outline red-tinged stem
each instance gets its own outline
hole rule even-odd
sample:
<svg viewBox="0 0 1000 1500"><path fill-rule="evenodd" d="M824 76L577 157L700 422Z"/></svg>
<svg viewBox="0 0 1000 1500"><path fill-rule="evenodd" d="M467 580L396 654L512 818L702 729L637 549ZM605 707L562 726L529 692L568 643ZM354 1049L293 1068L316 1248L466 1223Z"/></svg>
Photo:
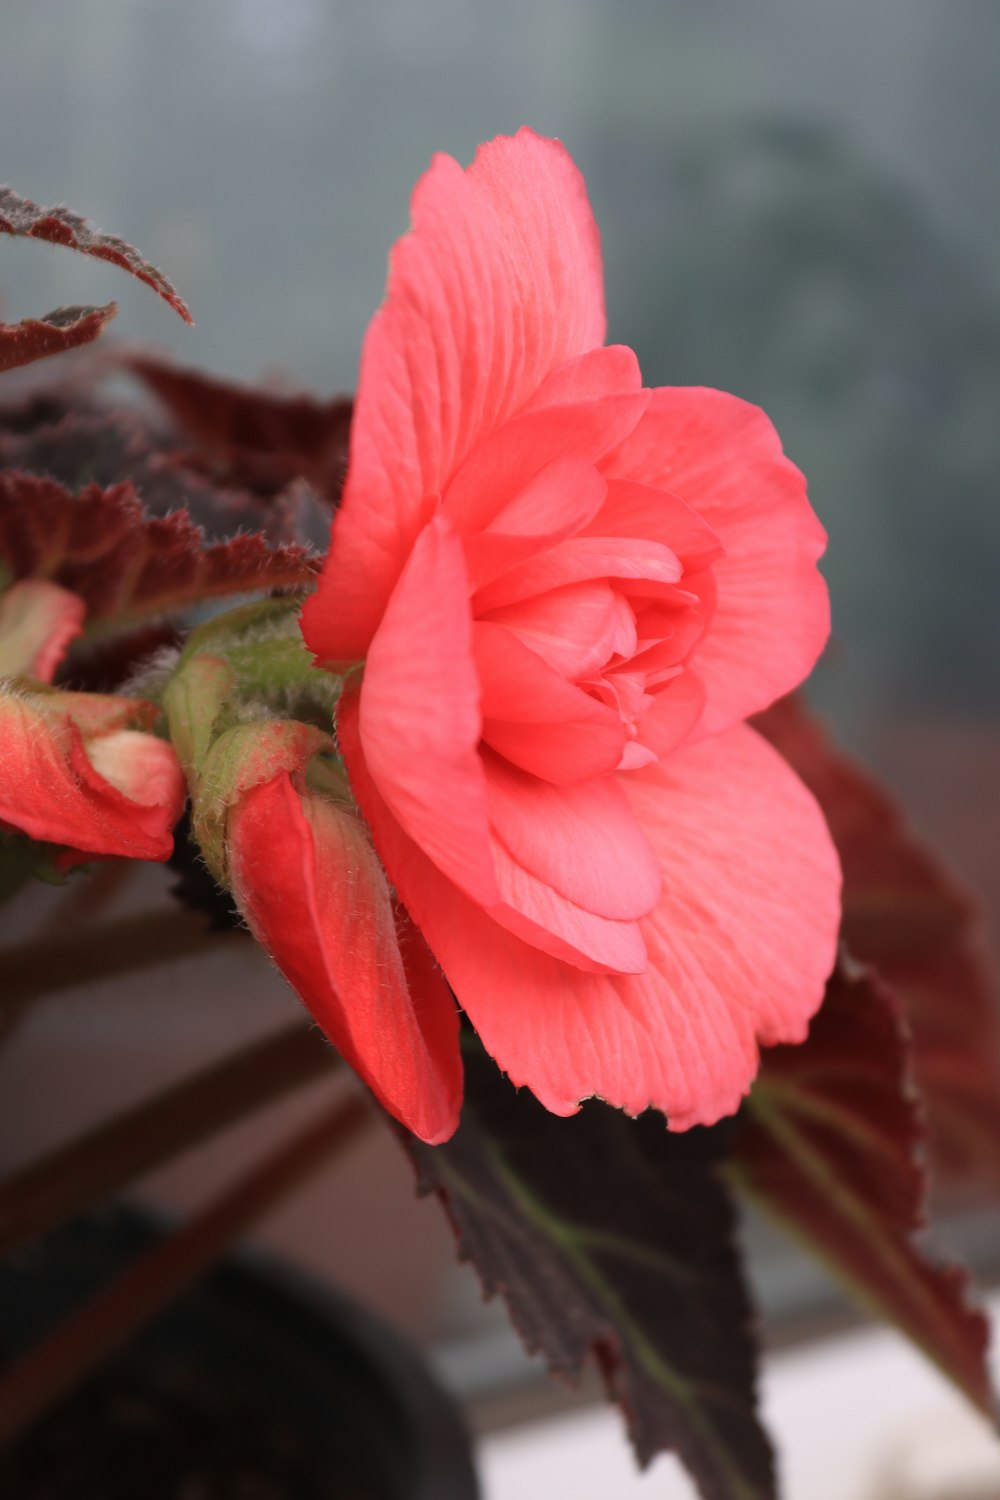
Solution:
<svg viewBox="0 0 1000 1500"><path fill-rule="evenodd" d="M204 919L179 907L130 915L74 932L58 940L49 932L0 951L0 970L3 974L2 1008L17 1008L44 995L74 989L93 981L146 969L242 940L239 935L210 930Z"/></svg>
<svg viewBox="0 0 1000 1500"><path fill-rule="evenodd" d="M52 1228L220 1130L296 1088L319 1077L337 1063L337 1058L316 1030L298 1022L231 1055L26 1166L0 1184L0 1255Z"/></svg>
<svg viewBox="0 0 1000 1500"><path fill-rule="evenodd" d="M7 1367L0 1381L0 1443L8 1441L118 1349L180 1293L187 1289L228 1246L322 1163L351 1144L374 1113L364 1097L354 1094L326 1109L316 1120L243 1175L213 1204L173 1234L143 1254L48 1335Z"/></svg>

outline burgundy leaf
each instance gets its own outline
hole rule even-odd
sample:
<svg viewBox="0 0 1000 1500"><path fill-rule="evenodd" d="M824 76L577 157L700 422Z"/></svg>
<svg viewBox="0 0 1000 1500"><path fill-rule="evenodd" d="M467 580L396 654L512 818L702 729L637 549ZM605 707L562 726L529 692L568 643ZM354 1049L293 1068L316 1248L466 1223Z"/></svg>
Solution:
<svg viewBox="0 0 1000 1500"><path fill-rule="evenodd" d="M112 303L102 307L65 307L57 309L40 319L25 319L16 324L0 323L0 373L91 342L99 336L117 312L116 304Z"/></svg>
<svg viewBox="0 0 1000 1500"><path fill-rule="evenodd" d="M185 508L211 541L229 536L238 529L262 532L272 544L307 540L325 541L330 519L301 481L279 494L263 498L196 471L138 411L86 400L79 392L55 390L0 408L0 468L19 469L52 478L74 491L91 482L107 487L127 479L141 496L146 513L162 515Z"/></svg>
<svg viewBox="0 0 1000 1500"><path fill-rule="evenodd" d="M13 577L46 577L82 595L88 607L88 625L112 619L119 628L153 616L175 612L213 597L300 586L311 581L319 562L301 546L270 546L260 534L239 534L226 541L207 543L203 533L183 509L161 517L147 516L131 484L88 485L76 496L53 480L16 471L0 472L0 558Z"/></svg>
<svg viewBox="0 0 1000 1500"><path fill-rule="evenodd" d="M162 272L141 257L135 249L120 237L101 233L88 224L86 220L64 206L45 208L19 196L8 187L0 187L0 233L34 238L61 245L112 263L127 271L152 288L189 324L193 323L190 311Z"/></svg>
<svg viewBox="0 0 1000 1500"><path fill-rule="evenodd" d="M662 1451L675 1449L708 1500L763 1500L776 1492L770 1447L756 1415L755 1354L751 1317L733 1237L734 1210L717 1170L728 1132L702 1129L671 1135L660 1115L648 1114L634 1120L593 1100L571 1119L548 1114L527 1091L516 1092L478 1045L469 1044L466 1097L459 1132L444 1146L430 1147L408 1137L424 1191L437 1191L456 1229L461 1257L475 1265L487 1296L501 1293L528 1351L541 1350L554 1373L573 1380L590 1360L597 1362L611 1397L621 1404L641 1463Z"/></svg>
<svg viewBox="0 0 1000 1500"><path fill-rule="evenodd" d="M843 933L846 947L858 960L873 965L903 1002L913 1035L915 1073L927 1106L935 1166L947 1180L978 1177L1000 1186L1000 1035L995 984L987 963L981 910L974 898L944 862L915 835L898 805L872 775L838 749L799 699L785 699L755 722L813 791L825 813L841 857L845 879Z"/></svg>
<svg viewBox="0 0 1000 1500"><path fill-rule="evenodd" d="M985 1413L992 1414L992 1396L985 1358L989 1334L987 1320L966 1302L967 1276L960 1267L935 1263L913 1238L924 1226L923 1121L908 1075L908 1034L895 999L869 971L840 968L831 979L826 998L804 1044L767 1049L735 1142L735 1176L769 1211L826 1259L852 1292L884 1318L897 1324Z"/></svg>
<svg viewBox="0 0 1000 1500"><path fill-rule="evenodd" d="M346 470L348 438L352 408L350 397L338 396L322 402L304 394L291 395L230 383L150 357L131 357L127 366L155 393L175 421L212 457L225 465L229 480L262 494L276 493L296 477L304 477L331 503L337 500Z"/></svg>

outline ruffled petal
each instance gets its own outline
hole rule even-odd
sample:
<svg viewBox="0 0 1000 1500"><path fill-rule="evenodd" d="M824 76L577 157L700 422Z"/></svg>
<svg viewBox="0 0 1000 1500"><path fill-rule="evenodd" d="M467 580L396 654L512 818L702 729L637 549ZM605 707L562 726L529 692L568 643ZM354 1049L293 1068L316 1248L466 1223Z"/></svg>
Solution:
<svg viewBox="0 0 1000 1500"><path fill-rule="evenodd" d="M602 579L572 584L489 612L486 619L511 631L561 676L572 682L597 671L617 652L629 656L635 651L636 639L634 616L626 602Z"/></svg>
<svg viewBox="0 0 1000 1500"><path fill-rule="evenodd" d="M300 795L285 772L248 790L231 812L228 827L229 866L234 895L252 930L340 1052L390 1113L421 1138L433 1144L447 1139L457 1126L462 1090L457 1011L446 987L418 956L405 965L401 955L389 889L363 826L356 815L322 795ZM420 983L419 1010L410 993L407 969Z"/></svg>
<svg viewBox="0 0 1000 1500"><path fill-rule="evenodd" d="M460 533L476 532L494 524L508 503L544 466L569 457L595 464L620 445L646 411L651 393L640 389L633 393L562 404L522 412L482 442L462 465L444 493L443 508Z"/></svg>
<svg viewBox="0 0 1000 1500"><path fill-rule="evenodd" d="M712 1122L736 1110L758 1067L758 1043L801 1042L833 962L839 921L839 865L826 826L814 801L783 760L752 731L742 726L677 754L667 768L660 764L624 778L629 798L664 867L664 891L655 912L641 923L649 952L649 971L633 977L583 973L537 951L504 930L440 876L395 823L361 768L354 787L386 867L486 1047L515 1084L528 1086L551 1112L569 1115L583 1098L594 1093L636 1115L651 1106L663 1111L675 1130Z"/></svg>
<svg viewBox="0 0 1000 1500"><path fill-rule="evenodd" d="M460 533L471 587L476 590L501 573L580 531L598 512L605 498L607 485L592 464L580 458L557 458L533 474L526 484L515 492L485 529Z"/></svg>
<svg viewBox="0 0 1000 1500"><path fill-rule="evenodd" d="M621 580L633 591L655 597L662 591L672 594L682 575L682 567L676 555L662 543L637 539L576 536L503 573L476 593L474 604L479 615L570 584L601 578Z"/></svg>
<svg viewBox="0 0 1000 1500"><path fill-rule="evenodd" d="M710 568L717 594L714 617L694 659L707 691L707 703L697 734L712 735L758 711L799 684L813 667L830 631L827 588L815 564L825 548L826 534L807 501L804 477L784 455L772 424L759 409L725 393L707 389L664 388L654 391L650 407L632 434L603 466L607 475L670 490L700 514L720 539L726 553Z"/></svg>
<svg viewBox="0 0 1000 1500"><path fill-rule="evenodd" d="M348 476L323 578L303 617L306 641L323 662L362 658L417 534L458 466L491 433L530 399L551 371L603 342L605 324L599 239L581 175L561 145L522 129L514 138L499 138L481 147L467 172L448 156L438 155L413 192L410 230L392 251L386 300L371 322L365 339L352 427Z"/></svg>
<svg viewBox="0 0 1000 1500"><path fill-rule="evenodd" d="M619 345L596 347L564 363L547 376L531 397L525 410L537 410L562 405L602 399L609 396L634 395L644 389L638 358L630 347Z"/></svg>
<svg viewBox="0 0 1000 1500"><path fill-rule="evenodd" d="M574 786L554 786L513 767L503 759L487 752L483 757L488 789L489 818L495 831L516 860L539 879L585 910L621 921L644 917L657 903L662 879L659 865L616 776L607 776Z"/></svg>
<svg viewBox="0 0 1000 1500"><path fill-rule="evenodd" d="M365 757L381 793L400 823L447 875L483 905L492 905L498 898L490 850L484 778L477 750L481 733L480 688L473 657L467 581L460 542L444 518L438 517L419 535L370 647L360 694L360 730Z"/></svg>
<svg viewBox="0 0 1000 1500"><path fill-rule="evenodd" d="M636 920L608 918L578 906L520 864L497 837L493 839L493 855L503 902L489 913L500 925L534 947L579 969L621 973L641 973L647 968L647 951L639 924Z"/></svg>
<svg viewBox="0 0 1000 1500"><path fill-rule="evenodd" d="M557 673L504 626L483 622L475 624L473 636L475 661L482 689L482 738L488 745L523 770L559 785L576 784L608 773L616 768L624 746L625 732L618 713Z"/></svg>
<svg viewBox="0 0 1000 1500"><path fill-rule="evenodd" d="M721 557L724 550L720 539L705 519L689 505L667 491L636 483L612 478L608 483L605 503L584 529L585 536L626 537L660 542L676 554L686 572L700 571Z"/></svg>
<svg viewBox="0 0 1000 1500"><path fill-rule="evenodd" d="M34 838L77 850L81 856L124 857L162 861L169 858L173 848L172 832L186 800L183 774L172 746L149 735L123 729L87 743L78 725L54 705L63 698L80 697L84 715L114 701L85 695L40 695L0 693L0 822Z"/></svg>

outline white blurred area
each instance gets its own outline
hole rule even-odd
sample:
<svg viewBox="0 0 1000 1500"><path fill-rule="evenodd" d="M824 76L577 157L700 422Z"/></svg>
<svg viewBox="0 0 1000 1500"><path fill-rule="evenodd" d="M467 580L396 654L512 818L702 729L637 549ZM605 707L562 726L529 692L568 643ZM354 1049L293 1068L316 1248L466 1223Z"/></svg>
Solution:
<svg viewBox="0 0 1000 1500"><path fill-rule="evenodd" d="M770 1356L764 1365L763 1406L778 1451L783 1500L996 1500L1000 1493L1000 1438L900 1336L884 1330L866 1330ZM673 1457L659 1458L644 1475L636 1472L618 1414L602 1406L486 1437L479 1450L485 1500L665 1500L697 1500L697 1491ZM1000 1316L1000 1296L989 1303L993 1320ZM994 1372L1000 1376L1000 1357L994 1354Z"/></svg>

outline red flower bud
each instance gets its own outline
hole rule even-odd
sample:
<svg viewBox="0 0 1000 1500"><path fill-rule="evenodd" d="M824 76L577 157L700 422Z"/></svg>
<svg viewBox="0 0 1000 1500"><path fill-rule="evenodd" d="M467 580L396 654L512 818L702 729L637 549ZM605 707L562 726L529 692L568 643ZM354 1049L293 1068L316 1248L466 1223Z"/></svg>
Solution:
<svg viewBox="0 0 1000 1500"><path fill-rule="evenodd" d="M338 1050L368 1084L384 1107L422 1139L434 1143L447 1139L456 1127L462 1092L462 1070L457 1047L458 1017L452 997L416 931L396 912L386 879L363 823L351 807L309 786L303 773L282 772L242 793L228 816L226 845L231 888L251 928Z"/></svg>
<svg viewBox="0 0 1000 1500"><path fill-rule="evenodd" d="M0 825L38 839L66 846L65 865L93 856L121 856L165 861L172 851L172 831L184 804L184 781L176 755L169 743L141 730L156 718L153 704L111 696L24 689L8 684L0 686Z"/></svg>

